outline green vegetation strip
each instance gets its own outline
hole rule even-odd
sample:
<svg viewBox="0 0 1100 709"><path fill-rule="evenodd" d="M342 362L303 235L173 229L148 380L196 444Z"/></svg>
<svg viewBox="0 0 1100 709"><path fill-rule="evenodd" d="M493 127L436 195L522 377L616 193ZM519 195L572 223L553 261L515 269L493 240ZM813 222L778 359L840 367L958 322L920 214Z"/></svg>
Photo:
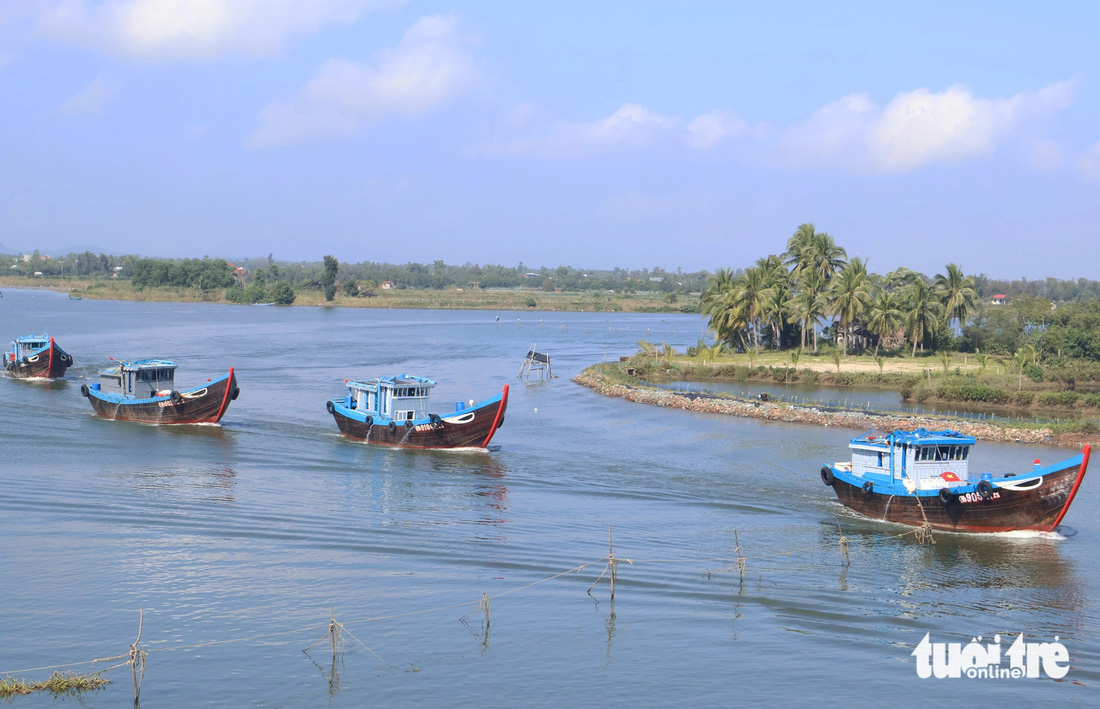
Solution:
<svg viewBox="0 0 1100 709"><path fill-rule="evenodd" d="M1100 426L1090 421L1030 424L1019 422L977 422L936 415L885 414L855 410L840 410L781 402L768 402L725 395L690 392L674 392L649 386L636 376L641 373L636 365L638 357L622 363L601 363L584 370L574 381L603 395L666 408L678 408L700 412L823 426L836 426L861 430L879 429L884 430L949 427L986 441L1072 446L1100 442Z"/></svg>
<svg viewBox="0 0 1100 709"><path fill-rule="evenodd" d="M0 698L8 699L41 691L49 692L56 696L73 696L84 692L97 690L109 684L110 680L104 679L97 673L81 675L69 672L62 673L54 672L48 679L36 682L29 682L23 679L3 678L0 682Z"/></svg>

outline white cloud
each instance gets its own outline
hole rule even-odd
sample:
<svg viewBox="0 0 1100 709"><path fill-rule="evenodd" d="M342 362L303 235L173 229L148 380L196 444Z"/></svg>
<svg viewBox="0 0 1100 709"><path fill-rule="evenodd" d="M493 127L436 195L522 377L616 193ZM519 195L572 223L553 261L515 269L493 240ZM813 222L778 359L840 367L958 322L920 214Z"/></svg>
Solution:
<svg viewBox="0 0 1100 709"><path fill-rule="evenodd" d="M1042 139L1043 121L1072 103L1076 81L1057 82L1037 91L1023 91L1003 100L977 97L964 87L954 86L938 93L925 88L899 94L882 108L865 93L847 95L812 112L805 120L785 128L761 124L751 125L730 111L714 110L685 123L678 118L660 115L638 104L626 104L610 116L589 122L553 121L531 105L522 105L501 120L493 139L475 149L480 154L548 158L571 157L619 149L637 149L649 147L663 136L682 141L698 151L710 151L749 163L771 163L796 168L810 167L884 173L912 171L933 164L953 164L984 157L1012 142L1031 168L1042 171L1057 169L1060 159L1057 145Z"/></svg>
<svg viewBox="0 0 1100 709"><path fill-rule="evenodd" d="M862 94L853 94L830 103L811 114L804 122L779 132L776 137L777 149L791 163L802 165L814 165L827 164L862 152L865 139L875 120L878 109L868 95Z"/></svg>
<svg viewBox="0 0 1100 709"><path fill-rule="evenodd" d="M717 110L697 117L687 125L687 141L689 145L698 149L704 149L709 148L719 141L729 136L743 133L748 128L748 124L733 113L726 111Z"/></svg>
<svg viewBox="0 0 1100 709"><path fill-rule="evenodd" d="M884 171L904 171L932 163L953 163L992 153L996 146L1028 121L1045 116L1065 108L1072 100L1073 82L1059 82L1036 92L1024 91L1008 99L986 99L975 97L964 87L954 86L941 93L934 93L926 89L900 94L888 104L876 121L869 140L870 160L875 167Z"/></svg>
<svg viewBox="0 0 1100 709"><path fill-rule="evenodd" d="M1078 168L1082 176L1090 180L1100 180L1100 140L1087 148L1078 161Z"/></svg>
<svg viewBox="0 0 1100 709"><path fill-rule="evenodd" d="M329 25L354 23L371 6L379 4L376 0L102 0L44 0L42 13L38 20L37 32L67 42L109 52L151 59L206 60L229 54L254 57L275 54L292 38L315 33Z"/></svg>
<svg viewBox="0 0 1100 709"><path fill-rule="evenodd" d="M521 105L503 120L496 137L474 151L482 154L547 158L572 157L616 150L642 148L651 144L657 137L674 129L679 125L678 121L655 113L640 105L629 103L622 106L609 116L592 121L547 120L546 116L531 104Z"/></svg>
<svg viewBox="0 0 1100 709"><path fill-rule="evenodd" d="M101 75L96 78L77 94L69 98L60 108L61 113L68 115L87 115L101 113L107 103L117 92L117 86L114 82Z"/></svg>
<svg viewBox="0 0 1100 709"><path fill-rule="evenodd" d="M292 101L271 103L260 110L258 128L246 141L251 148L267 148L346 135L365 125L389 116L416 116L447 103L473 86L478 81L478 73L468 49L469 40L458 32L458 19L451 17L431 16L420 19L407 31L398 46L378 53L373 63L368 65L337 58L329 59L303 87Z"/></svg>
<svg viewBox="0 0 1100 709"><path fill-rule="evenodd" d="M1041 139L1043 121L1072 103L1076 81L1057 82L1037 91L1024 91L1004 100L977 97L964 87L953 86L939 93L925 88L899 94L883 108L865 94L852 94L818 109L802 123L774 131L774 145L758 146L771 160L794 167L826 167L884 173L912 171L933 164L955 164L991 155L1012 141L1032 145L1026 161L1034 170L1047 171L1057 168L1057 145Z"/></svg>

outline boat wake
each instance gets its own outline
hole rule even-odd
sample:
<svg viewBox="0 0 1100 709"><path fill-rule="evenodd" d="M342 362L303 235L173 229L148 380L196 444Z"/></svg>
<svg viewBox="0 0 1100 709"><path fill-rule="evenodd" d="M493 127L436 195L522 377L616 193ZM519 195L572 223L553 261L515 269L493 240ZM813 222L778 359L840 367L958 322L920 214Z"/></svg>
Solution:
<svg viewBox="0 0 1100 709"><path fill-rule="evenodd" d="M988 536L1003 539L1038 539L1060 541L1067 539L1067 536L1057 531L1021 530L1012 530L1014 531L996 532ZM1073 536L1073 533L1069 533L1068 536Z"/></svg>

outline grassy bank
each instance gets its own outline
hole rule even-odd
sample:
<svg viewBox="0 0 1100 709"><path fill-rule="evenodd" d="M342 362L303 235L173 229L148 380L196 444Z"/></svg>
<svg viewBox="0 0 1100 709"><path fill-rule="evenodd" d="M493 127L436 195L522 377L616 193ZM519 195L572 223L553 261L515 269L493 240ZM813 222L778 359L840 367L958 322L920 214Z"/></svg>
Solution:
<svg viewBox="0 0 1100 709"><path fill-rule="evenodd" d="M1066 446L1100 443L1100 425L1091 421L1032 424L1016 422L977 422L936 415L880 414L866 411L826 410L810 405L763 401L722 394L669 392L649 385L643 379L653 381L655 372L634 358L621 363L602 363L588 368L573 380L601 394L656 406L777 421L824 426L838 426L858 430L885 430L925 428L936 429L951 428L987 441L1035 443ZM665 370L670 369L671 363L665 362Z"/></svg>
<svg viewBox="0 0 1100 709"><path fill-rule="evenodd" d="M770 353L688 357L656 352L652 354L634 356L624 366L632 368L637 376L653 381L685 380L702 382L711 381L871 387L899 391L903 401L914 403L954 403L1000 411L1011 409L1020 417L1065 418L1071 416L1090 418L1100 417L1100 384L1091 362L1080 363L1078 370L1068 363L1039 382L1013 371L1011 362L986 357L980 364L973 355L956 354L950 357L884 358L802 354L795 363L787 353Z"/></svg>
<svg viewBox="0 0 1100 709"><path fill-rule="evenodd" d="M535 290L505 290L470 288L451 289L411 289L377 290L375 297L348 297L339 293L332 302L326 302L320 290L301 290L295 292L294 306L321 306L408 309L445 309L541 311L662 313L695 312L698 298L681 298L672 304L661 294L614 294L601 291L551 292ZM0 287L44 287L91 299L170 302L198 302L229 303L223 289L203 290L195 288L151 288L135 289L128 281L98 280L93 281L81 280L9 277L0 277Z"/></svg>

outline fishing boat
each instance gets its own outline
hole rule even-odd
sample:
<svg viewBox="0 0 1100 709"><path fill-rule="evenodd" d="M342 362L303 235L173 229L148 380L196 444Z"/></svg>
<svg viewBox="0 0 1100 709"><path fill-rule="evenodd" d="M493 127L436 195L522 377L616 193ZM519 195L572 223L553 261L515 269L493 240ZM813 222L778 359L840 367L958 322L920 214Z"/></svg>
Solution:
<svg viewBox="0 0 1100 709"><path fill-rule="evenodd" d="M349 392L344 398L327 401L326 407L343 434L371 443L416 448L446 449L465 448L485 448L503 423L510 388L505 384L501 394L475 404L472 400L467 403L457 401L454 411L442 414L429 412L429 395L436 382L422 377L400 374L395 376L362 381L346 380Z"/></svg>
<svg viewBox="0 0 1100 709"><path fill-rule="evenodd" d="M170 360L145 359L131 362L120 361L117 366L100 371L101 382L81 385L81 394L89 399L96 413L104 418L153 424L180 424L217 423L223 416L230 402L238 398L239 390L233 368L224 376L196 388L181 391L175 389L175 371L178 365Z"/></svg>
<svg viewBox="0 0 1100 709"><path fill-rule="evenodd" d="M1090 446L1084 446L1082 453L1063 461L1044 466L1036 459L1032 469L975 475L969 471L970 451L977 439L952 430L934 431L922 428L912 431L896 431L884 434L872 431L850 440L852 460L821 467L821 480L832 488L841 502L864 516L892 522L960 532L999 532L1021 530L1052 531L1061 523L1080 486L1089 462Z"/></svg>
<svg viewBox="0 0 1100 709"><path fill-rule="evenodd" d="M12 340L12 346L5 359L5 367L12 376L19 378L60 378L73 363L73 357L56 345L53 337L46 333L39 335L33 334Z"/></svg>

